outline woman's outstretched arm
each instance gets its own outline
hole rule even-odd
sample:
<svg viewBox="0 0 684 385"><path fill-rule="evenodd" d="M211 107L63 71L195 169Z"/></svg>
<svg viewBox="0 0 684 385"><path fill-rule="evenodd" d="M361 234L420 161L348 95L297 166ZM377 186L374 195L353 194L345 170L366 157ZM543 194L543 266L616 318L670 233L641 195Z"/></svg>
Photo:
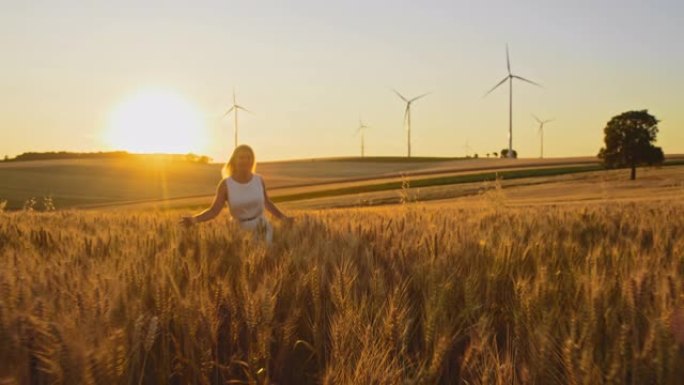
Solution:
<svg viewBox="0 0 684 385"><path fill-rule="evenodd" d="M192 216L186 216L182 217L180 222L185 225L188 226L192 224L201 222L208 221L216 217L221 211L225 205L227 201L227 188L224 182L226 180L222 180L217 187L216 194L213 202L211 206L200 213Z"/></svg>

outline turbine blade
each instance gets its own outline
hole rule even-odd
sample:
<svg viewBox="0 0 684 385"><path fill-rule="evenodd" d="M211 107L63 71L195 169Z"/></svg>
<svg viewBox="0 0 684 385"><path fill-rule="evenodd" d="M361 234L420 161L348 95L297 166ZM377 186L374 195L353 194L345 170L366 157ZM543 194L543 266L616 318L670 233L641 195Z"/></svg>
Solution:
<svg viewBox="0 0 684 385"><path fill-rule="evenodd" d="M402 95L397 91L393 89L394 93L404 101L408 103L409 101Z"/></svg>
<svg viewBox="0 0 684 385"><path fill-rule="evenodd" d="M534 114L532 114L533 118L539 123L543 123L541 122L543 121Z"/></svg>
<svg viewBox="0 0 684 385"><path fill-rule="evenodd" d="M236 109L240 109L249 113L253 114L253 112L239 105L236 105L235 107Z"/></svg>
<svg viewBox="0 0 684 385"><path fill-rule="evenodd" d="M485 94L483 97L487 96L488 95L504 83L509 79L509 76L506 77L498 83L486 93Z"/></svg>
<svg viewBox="0 0 684 385"><path fill-rule="evenodd" d="M234 110L234 107L232 107L226 111L223 115L222 118L223 118L228 115L228 114Z"/></svg>
<svg viewBox="0 0 684 385"><path fill-rule="evenodd" d="M540 84L527 79L516 75L511 75L512 77L526 82L537 86L540 87L542 87L542 85Z"/></svg>
<svg viewBox="0 0 684 385"><path fill-rule="evenodd" d="M507 67L509 75L511 74L511 66L510 61L509 48L507 43L506 46L506 51Z"/></svg>
<svg viewBox="0 0 684 385"><path fill-rule="evenodd" d="M413 98L414 99L409 100L409 102L413 102L430 94L430 92L428 92Z"/></svg>

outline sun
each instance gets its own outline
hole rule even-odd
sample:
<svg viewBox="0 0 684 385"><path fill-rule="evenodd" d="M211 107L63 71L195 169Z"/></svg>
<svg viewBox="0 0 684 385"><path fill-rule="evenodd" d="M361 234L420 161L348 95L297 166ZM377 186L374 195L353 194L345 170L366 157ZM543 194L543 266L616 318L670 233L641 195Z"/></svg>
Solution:
<svg viewBox="0 0 684 385"><path fill-rule="evenodd" d="M160 89L146 89L138 92L128 98L115 108L111 114L105 140L112 148L140 153L202 153L207 147L207 130L201 113L190 103L178 94L172 91Z"/></svg>

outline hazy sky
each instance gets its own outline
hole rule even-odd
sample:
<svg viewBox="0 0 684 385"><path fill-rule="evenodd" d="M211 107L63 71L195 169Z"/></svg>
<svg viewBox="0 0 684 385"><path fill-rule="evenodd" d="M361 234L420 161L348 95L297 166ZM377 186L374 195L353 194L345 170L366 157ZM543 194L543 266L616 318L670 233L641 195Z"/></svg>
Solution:
<svg viewBox="0 0 684 385"><path fill-rule="evenodd" d="M602 129L612 116L630 109L647 109L661 120L658 144L668 153L684 153L684 39L684 3L679 0L637 1L633 0L403 1L176 1L25 1L4 2L0 16L0 155L53 150L92 151L115 149L106 134L117 108L147 89L179 96L201 115L202 126L197 133L207 140L193 141L188 151L205 153L223 162L232 148L232 119L219 120L237 89L238 102L255 113L240 115L240 141L253 145L260 160L358 155L360 138L354 135L360 115L370 128L365 136L367 155L406 155L406 135L402 124L404 104L390 90L395 88L409 97L432 92L413 106L412 153L416 156L463 156L465 141L480 155L507 147L508 113L508 90L504 87L483 98L483 94L506 75L505 44L509 43L513 72L542 84L544 89L518 82L514 87L514 146L522 157L539 156L539 139L532 113L557 120L546 127L545 153L550 156L595 155L602 145ZM148 134L139 140L155 140Z"/></svg>

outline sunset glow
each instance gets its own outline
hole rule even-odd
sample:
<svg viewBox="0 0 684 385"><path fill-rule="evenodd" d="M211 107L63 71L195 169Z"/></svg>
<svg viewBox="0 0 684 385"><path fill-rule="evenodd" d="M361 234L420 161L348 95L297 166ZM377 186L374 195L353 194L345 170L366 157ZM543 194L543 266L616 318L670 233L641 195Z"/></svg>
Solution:
<svg viewBox="0 0 684 385"><path fill-rule="evenodd" d="M544 134L544 157L596 156L603 143L603 129L611 117L626 111L646 109L660 120L658 142L666 154L684 153L684 113L680 104L683 82L684 50L678 49L684 30L684 2L623 0L562 2L522 0L513 6L507 1L474 2L431 0L421 2L363 1L318 2L310 0L242 2L209 1L118 2L61 0L50 2L8 2L0 15L1 41L6 53L2 62L0 102L0 155L12 157L30 151L96 151L107 150L197 152L223 162L234 145L234 116L221 117L232 105L232 95L254 114L239 114L239 142L252 145L261 161L360 155L359 137L354 135L360 116L370 128L364 136L366 156L407 156L405 105L392 90L411 96L431 93L411 107L411 156L450 157L498 152L507 147L510 129L514 148L522 159L541 155L536 116L556 118ZM544 85L515 84L512 110L507 86L481 97L506 75L509 62L513 73Z"/></svg>
<svg viewBox="0 0 684 385"><path fill-rule="evenodd" d="M162 90L145 90L135 94L124 101L114 109L110 117L105 140L111 148L133 152L152 153L173 153L202 152L206 148L207 140L207 132L201 115L196 108L182 97L174 92Z"/></svg>

